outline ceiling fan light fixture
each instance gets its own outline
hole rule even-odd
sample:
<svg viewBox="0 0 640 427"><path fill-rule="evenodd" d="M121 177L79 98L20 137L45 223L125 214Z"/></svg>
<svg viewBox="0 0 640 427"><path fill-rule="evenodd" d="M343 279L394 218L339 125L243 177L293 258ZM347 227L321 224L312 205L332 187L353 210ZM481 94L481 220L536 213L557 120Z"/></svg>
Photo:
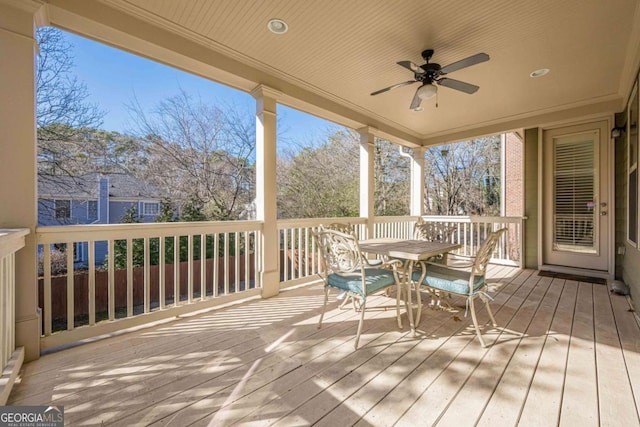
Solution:
<svg viewBox="0 0 640 427"><path fill-rule="evenodd" d="M425 84L419 88L417 92L417 96L423 100L429 99L435 95L436 95L437 91L437 87L432 84L428 83L430 84Z"/></svg>
<svg viewBox="0 0 640 427"><path fill-rule="evenodd" d="M288 27L287 23L283 20L281 19L275 18L268 21L267 26L270 31L275 34L283 34L287 32L288 31Z"/></svg>
<svg viewBox="0 0 640 427"><path fill-rule="evenodd" d="M541 77L549 73L550 69L546 68L542 68L534 71L530 73L530 77L534 78Z"/></svg>
<svg viewBox="0 0 640 427"><path fill-rule="evenodd" d="M415 112L420 112L424 111L424 108L420 106L416 107L411 110Z"/></svg>

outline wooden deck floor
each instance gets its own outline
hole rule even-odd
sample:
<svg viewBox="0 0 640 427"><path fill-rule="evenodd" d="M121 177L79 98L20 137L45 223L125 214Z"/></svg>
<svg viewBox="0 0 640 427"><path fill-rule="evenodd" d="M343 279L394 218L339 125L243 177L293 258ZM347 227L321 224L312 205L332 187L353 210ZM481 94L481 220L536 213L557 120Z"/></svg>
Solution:
<svg viewBox="0 0 640 427"><path fill-rule="evenodd" d="M481 348L465 314L462 300L453 301L461 310L454 312L425 308L418 336L412 338L405 330L397 330L393 310L383 309L392 301L382 296L371 298L369 305L376 308L367 314L359 351L352 350L357 318L352 309L340 310L333 299L322 330L316 327L323 299L320 285L292 290L268 300L257 300L51 354L26 365L10 398L9 405L50 404L64 405L67 425L154 425L331 426L526 425L542 426L639 425L640 371L640 330L626 298L609 294L606 286L540 277L534 271L492 266L491 273L495 299L492 305L502 330L487 330L488 348ZM489 317L481 310L479 319L485 323Z"/></svg>

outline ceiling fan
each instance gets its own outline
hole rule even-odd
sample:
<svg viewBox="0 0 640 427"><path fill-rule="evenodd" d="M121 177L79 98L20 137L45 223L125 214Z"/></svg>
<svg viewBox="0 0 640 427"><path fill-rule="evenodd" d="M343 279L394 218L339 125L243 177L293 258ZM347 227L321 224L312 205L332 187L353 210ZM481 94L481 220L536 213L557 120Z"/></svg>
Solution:
<svg viewBox="0 0 640 427"><path fill-rule="evenodd" d="M453 63L443 67L436 63L429 62L434 53L434 49L428 49L422 52L422 56L427 63L419 66L410 61L403 61L397 62L397 64L408 69L414 73L414 79L391 86L371 93L372 97L399 87L419 82L423 84L416 91L410 106L411 110L418 110L422 100L430 98L437 94L437 88L433 83L471 94L475 93L479 88L478 86L443 76L454 71L487 61L491 58L485 53L479 53Z"/></svg>

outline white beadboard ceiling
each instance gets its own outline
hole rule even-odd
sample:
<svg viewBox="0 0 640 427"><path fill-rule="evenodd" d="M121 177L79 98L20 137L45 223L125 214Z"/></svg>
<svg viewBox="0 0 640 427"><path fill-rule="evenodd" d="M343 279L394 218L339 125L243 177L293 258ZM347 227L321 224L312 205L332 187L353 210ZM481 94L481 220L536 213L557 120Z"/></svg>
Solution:
<svg viewBox="0 0 640 427"><path fill-rule="evenodd" d="M640 1L636 0L459 0L453 1L401 0L101 0L100 5L151 23L166 33L189 39L253 70L242 77L251 83L282 82L281 87L272 87L286 95L299 95L291 88L303 88L303 101L323 107L321 100L326 99L348 111L353 111L362 125L383 125L420 143L431 143L463 133L531 124L527 119L551 120L554 115L565 117L609 113L622 110L639 63ZM414 78L412 73L395 63L406 59L422 65L421 51L428 48L436 50L432 61L445 65L480 52L490 54L490 61L451 73L448 77L479 85L481 90L471 96L440 85L438 92L438 109L434 99L423 102L424 112L410 111L409 105L418 84L410 85L376 96L369 96L372 91ZM267 30L267 21L272 18L284 19L290 27L285 35L276 35ZM51 0L50 3L68 11L87 15L78 0ZM529 77L531 71L549 67L549 75L535 79ZM225 82L222 75L214 79ZM152 33L146 40L153 43Z"/></svg>

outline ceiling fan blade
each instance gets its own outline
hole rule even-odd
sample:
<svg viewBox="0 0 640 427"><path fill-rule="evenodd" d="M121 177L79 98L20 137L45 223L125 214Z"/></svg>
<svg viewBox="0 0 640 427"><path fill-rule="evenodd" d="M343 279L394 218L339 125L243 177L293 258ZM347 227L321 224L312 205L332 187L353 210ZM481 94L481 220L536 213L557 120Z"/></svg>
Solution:
<svg viewBox="0 0 640 427"><path fill-rule="evenodd" d="M480 63L488 61L490 58L488 54L484 53L480 53L448 65L441 68L440 74L446 74L464 68Z"/></svg>
<svg viewBox="0 0 640 427"><path fill-rule="evenodd" d="M412 72L420 74L425 73L425 70L421 68L421 67L410 61L398 61L397 64L412 71Z"/></svg>
<svg viewBox="0 0 640 427"><path fill-rule="evenodd" d="M410 80L412 81L408 81L396 84L386 88L376 91L369 95L374 96L385 92L393 89L417 82L416 80Z"/></svg>
<svg viewBox="0 0 640 427"><path fill-rule="evenodd" d="M448 78L442 78L437 81L438 85L441 85L447 87L464 92L468 94L472 94L476 92L479 88L478 86L457 80Z"/></svg>
<svg viewBox="0 0 640 427"><path fill-rule="evenodd" d="M415 110L419 107L420 107L421 102L421 98L418 96L418 92L419 88L416 91L412 101L410 107L411 110Z"/></svg>

